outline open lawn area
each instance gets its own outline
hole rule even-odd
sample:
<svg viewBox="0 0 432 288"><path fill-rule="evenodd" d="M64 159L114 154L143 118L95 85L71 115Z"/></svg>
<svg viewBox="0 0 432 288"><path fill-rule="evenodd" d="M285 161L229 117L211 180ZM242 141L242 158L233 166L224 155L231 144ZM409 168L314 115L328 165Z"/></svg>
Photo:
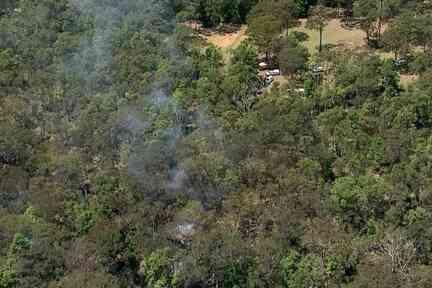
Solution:
<svg viewBox="0 0 432 288"><path fill-rule="evenodd" d="M341 46L352 49L361 48L366 46L365 38L366 36L365 32L357 28L351 28L345 27L342 23L340 19L331 19L323 32L323 44L331 44ZM310 36L309 38L304 44L309 50L311 54L315 54L319 45L319 32L315 30L307 29L306 26L306 19L301 19L301 25L294 30L298 31L303 32Z"/></svg>
<svg viewBox="0 0 432 288"><path fill-rule="evenodd" d="M340 18L330 20L323 33L323 45L330 44L346 49L353 50L365 50L369 49L366 44L366 36L365 32L357 27L348 27L348 25L344 25ZM304 44L312 55L318 51L319 41L319 32L317 31L306 28L306 19L301 19L301 25L293 30L306 33L309 37L309 38ZM391 59L394 57L392 52L386 52L382 50L374 50L382 59Z"/></svg>

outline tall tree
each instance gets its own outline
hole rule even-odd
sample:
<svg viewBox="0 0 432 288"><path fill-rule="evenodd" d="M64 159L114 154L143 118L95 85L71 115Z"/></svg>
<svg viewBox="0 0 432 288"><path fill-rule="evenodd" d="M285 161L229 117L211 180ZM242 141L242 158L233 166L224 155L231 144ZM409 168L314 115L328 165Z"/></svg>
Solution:
<svg viewBox="0 0 432 288"><path fill-rule="evenodd" d="M296 13L297 13L296 6L297 8L295 1L293 0L281 0L276 2L273 9L273 13L278 16L282 24L282 28L288 33L289 28L293 27L299 24Z"/></svg>
<svg viewBox="0 0 432 288"><path fill-rule="evenodd" d="M401 1L397 0L366 0L362 1L358 1L354 2L354 16L359 18L361 28L366 32L366 36L368 45L373 45L378 46L381 40L382 32L383 25L392 17L398 14L401 6L400 5ZM372 44L372 40L376 42Z"/></svg>
<svg viewBox="0 0 432 288"><path fill-rule="evenodd" d="M310 15L307 20L306 27L319 31L319 52L323 51L322 50L323 44L323 36L324 28L326 27L331 16L331 10L321 4L319 4L311 9Z"/></svg>
<svg viewBox="0 0 432 288"><path fill-rule="evenodd" d="M257 54L254 48L248 42L243 42L240 46L233 51L232 63L228 70L227 76L224 80L223 84L223 88L232 103L242 112L249 111L254 103L258 89L260 88L260 80L258 75Z"/></svg>
<svg viewBox="0 0 432 288"><path fill-rule="evenodd" d="M248 32L251 38L254 43L258 48L260 52L264 52L269 62L272 50L272 45L275 38L281 31L282 24L278 18L274 16L270 15L260 15L249 18L248 23Z"/></svg>
<svg viewBox="0 0 432 288"><path fill-rule="evenodd" d="M289 75L292 75L300 71L305 69L309 56L308 50L303 46L291 35L280 40L281 43L277 50L277 56L278 60L282 73Z"/></svg>
<svg viewBox="0 0 432 288"><path fill-rule="evenodd" d="M417 33L416 26L416 18L413 14L409 13L404 13L396 18L389 26L383 34L382 39L385 46L388 50L393 51L396 59L401 55L407 55L415 42L416 36L419 35L420 40L424 38ZM426 29L428 27L423 27Z"/></svg>
<svg viewBox="0 0 432 288"><path fill-rule="evenodd" d="M415 37L414 35L415 40L415 44L420 46L423 47L423 51L426 53L426 52L430 52L432 48L432 14L431 12L427 12L424 14L420 15L416 15L416 17L414 17L413 29L415 30Z"/></svg>

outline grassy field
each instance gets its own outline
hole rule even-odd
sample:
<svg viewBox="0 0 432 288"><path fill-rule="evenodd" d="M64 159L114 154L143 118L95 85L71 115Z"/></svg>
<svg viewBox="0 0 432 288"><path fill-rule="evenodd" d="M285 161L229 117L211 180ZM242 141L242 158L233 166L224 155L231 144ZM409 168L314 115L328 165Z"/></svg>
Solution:
<svg viewBox="0 0 432 288"><path fill-rule="evenodd" d="M323 33L323 44L330 44L343 46L347 48L354 49L359 49L365 47L365 40L366 34L361 30L355 28L351 29L344 27L339 19L333 19L329 21L329 22ZM299 27L294 30L298 31L303 32L310 36L309 38L304 44L309 50L311 54L316 53L319 45L319 32L314 30L308 29L306 27L306 20L302 19Z"/></svg>
<svg viewBox="0 0 432 288"><path fill-rule="evenodd" d="M349 28L343 25L340 19L332 19L328 24L323 33L323 44L330 44L339 46L346 49L359 50L364 50L368 49L366 45L365 32L357 28ZM229 61L230 51L238 46L241 42L247 38L246 32L248 27L244 24L240 29L231 33L224 33L214 32L208 35L202 35L204 39L222 50L223 56L226 63ZM306 28L306 19L301 19L301 25L294 30L304 32L310 37L304 44L308 49L312 55L317 53L319 42L319 32L317 31ZM414 75L407 75L401 74L401 86L406 87L418 78ZM392 58L394 54L382 51L377 51L378 55L383 58ZM283 84L287 82L283 75L274 80Z"/></svg>
<svg viewBox="0 0 432 288"><path fill-rule="evenodd" d="M345 24L344 26L339 18L330 20L323 33L323 45L330 44L345 48L345 49L358 50L356 51L362 50L366 51L368 48L366 44L366 36L365 32L358 28L348 28ZM319 32L317 31L306 28L306 19L301 19L301 25L293 30L306 33L309 37L309 38L304 44L312 55L318 51L319 41ZM382 59L389 59L393 58L393 53L380 50L374 50Z"/></svg>
<svg viewBox="0 0 432 288"><path fill-rule="evenodd" d="M348 28L342 25L340 19L331 19L323 34L323 44L331 44L354 50L364 50L368 49L366 45L365 32L357 28ZM301 26L300 26L294 30L308 34L309 38L304 44L312 55L316 53L319 45L319 32L306 28L306 21L304 18L301 22ZM400 80L401 86L406 88L410 84L416 81L418 77L415 75L400 74ZM393 52L375 51L382 59L393 59Z"/></svg>

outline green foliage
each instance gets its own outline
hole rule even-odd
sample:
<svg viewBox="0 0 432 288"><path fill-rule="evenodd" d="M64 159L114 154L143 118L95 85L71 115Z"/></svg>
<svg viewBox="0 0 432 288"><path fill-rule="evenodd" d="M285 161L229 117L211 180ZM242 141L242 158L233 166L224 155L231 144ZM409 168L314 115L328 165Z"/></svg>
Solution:
<svg viewBox="0 0 432 288"><path fill-rule="evenodd" d="M8 254L6 259L4 263L0 266L0 288L6 288L15 287L17 283L17 269L16 264L17 266L18 257L23 254L30 249L32 244L31 240L27 238L27 237L20 233L16 233L9 248Z"/></svg>
<svg viewBox="0 0 432 288"><path fill-rule="evenodd" d="M292 39L292 36L285 39L283 39L281 44L280 50L278 53L278 58L280 67L283 74L291 75L306 70L309 57L308 49L304 47L298 43L296 39Z"/></svg>
<svg viewBox="0 0 432 288"><path fill-rule="evenodd" d="M250 110L254 101L257 92L261 85L261 81L258 75L258 66L256 62L257 54L254 48L250 44L244 43L233 51L231 63L226 76L222 84L222 89L229 98L230 101L241 111L246 111Z"/></svg>
<svg viewBox="0 0 432 288"><path fill-rule="evenodd" d="M121 287L118 280L110 274L106 273L95 272L91 273L81 272L76 272L70 274L63 278L59 281L52 284L48 287L59 288L67 288L80 287L84 287L88 286L96 288L116 288Z"/></svg>
<svg viewBox="0 0 432 288"><path fill-rule="evenodd" d="M320 34L319 50L321 53L323 46L323 32L325 27L326 27L331 16L332 11L322 5L318 5L314 7L313 7L307 20L306 27L310 28L311 29L318 30Z"/></svg>
<svg viewBox="0 0 432 288"><path fill-rule="evenodd" d="M330 201L331 209L341 220L354 225L355 227L360 228L370 219L383 218L387 206L386 199L390 191L390 189L383 179L379 177L369 176L360 176L358 177L344 177L336 179L330 193Z"/></svg>
<svg viewBox="0 0 432 288"><path fill-rule="evenodd" d="M369 57L362 55L357 55L353 57L344 58L342 62L337 66L336 77L336 84L339 89L341 89L344 97L348 102L355 103L358 101L363 101L367 97L373 97L373 95L378 95L382 92L384 80L388 80L389 85L395 85L394 81L397 76L395 74L391 75L388 79L384 79L382 64L381 60L376 56Z"/></svg>
<svg viewBox="0 0 432 288"><path fill-rule="evenodd" d="M281 32L281 24L280 20L276 17L272 15L260 15L256 16L249 17L248 24L248 33L254 44L258 47L261 52L265 52L268 54L272 42L277 35L277 34Z"/></svg>
<svg viewBox="0 0 432 288"><path fill-rule="evenodd" d="M385 44L386 49L394 52L396 60L400 56L404 57L409 53L411 49L410 44L414 43L415 31L416 28L415 17L411 14L406 13L399 16L395 20L388 29L387 28L383 35L383 40Z"/></svg>
<svg viewBox="0 0 432 288"><path fill-rule="evenodd" d="M195 12L193 12L194 18L198 19L207 27L213 27L218 25L222 23L241 23L245 21L247 15L252 7L257 1L255 0L210 0L199 0L197 1L188 1L191 3L184 4L183 3L184 7L182 11L184 13L182 14L191 15L186 13L191 10Z"/></svg>
<svg viewBox="0 0 432 288"><path fill-rule="evenodd" d="M306 0L295 0L296 8L296 15L299 16L303 17L307 16L308 11L310 6L310 2L312 1Z"/></svg>
<svg viewBox="0 0 432 288"><path fill-rule="evenodd" d="M176 276L173 270L173 259L169 255L169 251L166 249L162 249L151 253L148 257L144 258L140 265L139 272L142 276L146 287L156 287L154 288L172 287L176 285Z"/></svg>
<svg viewBox="0 0 432 288"><path fill-rule="evenodd" d="M253 46L250 43L246 42L242 42L236 49L232 51L232 53L231 64L236 65L234 64L239 64L247 66L254 72L256 73L258 68L258 64L256 63L257 53Z"/></svg>
<svg viewBox="0 0 432 288"><path fill-rule="evenodd" d="M310 59L304 46L305 34L290 31L304 15L309 26L322 32L335 7L345 7L349 16L353 1L245 0L132 0L116 1L34 0L0 1L0 288L149 287L430 287L432 188L432 104L430 4L422 1L374 0L354 1L354 18L343 23L350 25L357 19L372 45L394 52L398 61L385 60L366 46L364 52L329 48ZM176 22L200 20L205 27L249 22L247 39L229 51L206 44L194 25ZM264 71L258 71L263 52L269 66L291 76L264 88ZM409 86L399 82L406 73L417 73Z"/></svg>
<svg viewBox="0 0 432 288"><path fill-rule="evenodd" d="M66 208L68 212L66 214L70 214L74 223L74 229L78 235L82 235L87 233L93 226L95 224L96 218L95 220L96 214L94 210L93 210L85 204L71 203L70 204L70 209Z"/></svg>
<svg viewBox="0 0 432 288"><path fill-rule="evenodd" d="M284 284L285 287L290 287L291 279L295 278L293 276L297 270L297 266L301 259L301 258L300 254L293 250L287 255L287 256L282 259L280 264L281 268L282 280Z"/></svg>
<svg viewBox="0 0 432 288"><path fill-rule="evenodd" d="M381 46L381 40L383 28L384 24L390 19L400 13L402 1L398 0L368 0L364 1L358 1L354 2L354 7L353 9L354 15L360 19L360 28L366 32L366 37L368 45L375 47Z"/></svg>
<svg viewBox="0 0 432 288"><path fill-rule="evenodd" d="M313 255L308 255L303 257L296 252L291 251L289 255L284 258L281 262L281 271L282 275L283 287L291 288L310 287L323 287L323 283L321 283L322 279L320 264L320 259Z"/></svg>
<svg viewBox="0 0 432 288"><path fill-rule="evenodd" d="M224 270L224 274L223 285L226 287L236 288L245 287L256 287L254 276L255 275L251 275L255 269L254 264L252 259L241 259L240 261L236 261L232 263L228 263Z"/></svg>
<svg viewBox="0 0 432 288"><path fill-rule="evenodd" d="M10 255L14 255L18 254L22 251L30 249L31 245L31 240L26 237L22 234L20 233L16 233L18 234L15 234L12 244L9 251Z"/></svg>
<svg viewBox="0 0 432 288"><path fill-rule="evenodd" d="M422 74L428 71L432 64L432 59L431 55L423 53L415 53L414 55L414 59L409 65L409 70L417 74Z"/></svg>

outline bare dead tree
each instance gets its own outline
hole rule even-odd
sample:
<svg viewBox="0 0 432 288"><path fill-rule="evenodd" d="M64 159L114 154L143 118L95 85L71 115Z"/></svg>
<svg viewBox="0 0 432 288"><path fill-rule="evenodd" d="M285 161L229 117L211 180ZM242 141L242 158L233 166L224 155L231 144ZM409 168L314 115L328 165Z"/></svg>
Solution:
<svg viewBox="0 0 432 288"><path fill-rule="evenodd" d="M386 234L381 245L381 250L382 254L390 260L392 272L394 273L398 273L403 281L408 281L412 280L412 267L415 261L416 257L416 249L413 241L410 240L404 235L399 231Z"/></svg>

